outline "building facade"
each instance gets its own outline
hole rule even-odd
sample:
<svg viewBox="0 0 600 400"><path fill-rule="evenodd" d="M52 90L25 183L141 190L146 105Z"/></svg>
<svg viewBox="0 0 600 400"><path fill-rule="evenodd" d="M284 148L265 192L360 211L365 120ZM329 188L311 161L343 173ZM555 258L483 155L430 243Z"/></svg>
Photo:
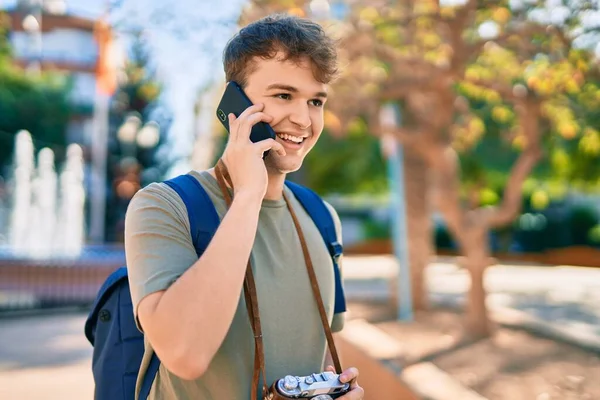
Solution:
<svg viewBox="0 0 600 400"><path fill-rule="evenodd" d="M10 17L9 39L16 62L25 69L34 73L41 71L52 71L63 73L71 81L70 99L76 111L70 123L67 133L67 143L78 143L86 147L90 145L92 130L92 118L96 87L96 68L98 56L98 46L94 37L94 29L97 21L93 19L69 14L63 0L20 0L14 8L5 11Z"/></svg>

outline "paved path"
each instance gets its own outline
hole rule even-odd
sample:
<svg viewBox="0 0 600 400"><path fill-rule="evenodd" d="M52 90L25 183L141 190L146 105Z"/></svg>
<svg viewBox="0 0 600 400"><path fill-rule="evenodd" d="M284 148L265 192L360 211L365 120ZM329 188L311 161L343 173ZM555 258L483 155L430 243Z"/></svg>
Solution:
<svg viewBox="0 0 600 400"><path fill-rule="evenodd" d="M71 313L19 318L0 319L0 400L59 400L74 399L81 400L93 398L93 382L91 374L91 360L92 348L83 335L83 325L87 315Z"/></svg>
<svg viewBox="0 0 600 400"><path fill-rule="evenodd" d="M588 337L595 337L600 344L600 268L596 269L565 266L504 265L490 267L486 272L485 283L488 293L487 303L492 310L507 309L517 310L547 323L571 329ZM384 299L390 297L392 288L389 283L397 280L396 272L398 265L394 258L387 256L349 257L344 260L344 275L346 279L347 296L356 299ZM435 303L462 306L470 283L467 271L456 266L452 258L438 260L427 268L426 277L431 300Z"/></svg>
<svg viewBox="0 0 600 400"><path fill-rule="evenodd" d="M93 382L91 374L91 347L83 335L83 326L86 315L82 313L72 313L22 318L0 319L0 400L35 400L93 399ZM513 307L552 322L593 334L600 338L600 269L561 267L506 266L490 267L486 277L486 285L490 293L488 300L491 308ZM392 257L347 257L344 262L344 272L348 297L352 299L373 298L384 299L390 295L389 281L395 280L396 263ZM460 304L468 287L468 274L452 264L452 258L432 264L427 273L432 300L441 302Z"/></svg>

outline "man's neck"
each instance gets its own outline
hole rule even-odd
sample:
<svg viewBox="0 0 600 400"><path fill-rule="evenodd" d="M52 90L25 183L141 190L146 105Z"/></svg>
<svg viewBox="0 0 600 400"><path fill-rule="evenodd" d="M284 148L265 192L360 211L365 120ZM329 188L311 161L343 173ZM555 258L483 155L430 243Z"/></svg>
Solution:
<svg viewBox="0 0 600 400"><path fill-rule="evenodd" d="M286 174L283 174L279 172L272 172L268 170L268 177L267 190L264 199L271 200L278 200L282 198L283 194L283 187L285 183ZM211 168L207 171L216 179L215 168ZM229 184L226 185L229 186Z"/></svg>
<svg viewBox="0 0 600 400"><path fill-rule="evenodd" d="M279 172L273 172L268 170L268 179L267 190L264 198L268 200L278 200L282 198L283 192L283 187L285 183L286 174L283 174Z"/></svg>

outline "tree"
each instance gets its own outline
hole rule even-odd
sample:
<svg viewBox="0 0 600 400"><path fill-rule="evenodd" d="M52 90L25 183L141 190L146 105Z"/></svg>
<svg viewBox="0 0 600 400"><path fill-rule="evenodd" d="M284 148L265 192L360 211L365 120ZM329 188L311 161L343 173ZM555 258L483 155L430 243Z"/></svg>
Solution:
<svg viewBox="0 0 600 400"><path fill-rule="evenodd" d="M394 6L379 1L358 10L347 29L351 32L346 36L348 63L352 65L343 83L345 91L364 95L349 105L346 101L338 113L366 113L361 110L367 97L400 103L405 116L405 126L392 130L409 150L419 155L430 169L430 185L437 209L441 211L464 255L471 279L467 318L471 333L475 336L488 335L489 329L483 282L484 271L490 260L489 229L509 224L519 213L521 206L521 185L542 157L544 149L561 147L563 141L575 137L580 129L572 107L572 98L585 83L585 75L590 67L591 57L586 51L574 49L564 30L557 27L540 25L530 20L524 7L520 10L509 9L506 2L485 2L469 1L462 5L442 7L435 1L397 2ZM486 132L486 127L467 98L482 102L496 109L496 115L501 118L506 114L503 136L520 151L511 169L500 204L494 207L482 207L470 196L462 197L459 155L473 148ZM379 104L373 102L366 109L367 118L375 125Z"/></svg>
<svg viewBox="0 0 600 400"><path fill-rule="evenodd" d="M162 87L155 77L149 62L149 58L144 46L142 33L135 30L129 57L124 65L121 81L114 96L111 117L111 133L109 143L109 155L107 177L111 190L109 200L111 206L107 208L107 226L112 227L108 232L108 241L121 241L123 237L124 220L127 207L134 194L142 187L161 178L168 165L161 162L156 158L157 147L162 144L168 123L164 119L156 121L160 106L158 102ZM155 133L159 135L155 142L141 147L135 139L142 131L142 126L149 123L159 131ZM123 125L127 125L127 134L123 135ZM127 139L121 136L132 136Z"/></svg>
<svg viewBox="0 0 600 400"><path fill-rule="evenodd" d="M211 90L219 79L218 72L222 70L221 59L223 47L235 29L237 20L246 0L232 0L220 3L217 7L211 2L200 2L186 0L168 3L149 3L144 0L112 1L111 8L111 17L117 32L127 34L131 32L142 31L147 39L143 46L150 57L151 65L161 73L159 77L164 89L161 93L161 105L167 108L173 123L169 128L167 133L168 139L159 151L160 159L171 166L167 174L180 173L190 168L190 160L193 156L196 136L213 134L194 126L195 111L199 93Z"/></svg>
<svg viewBox="0 0 600 400"><path fill-rule="evenodd" d="M415 309L424 309L428 306L424 280L424 269L428 264L433 251L432 238L432 226L428 204L427 177L429 168L422 158L409 151L404 154L403 163L408 220L407 225L409 236L409 259L411 271L413 305ZM383 72L380 68L373 69L365 63L349 64L347 57L349 53L343 44L340 51L344 76L333 88L333 101L329 103L333 108L333 112L326 112L326 131L339 139L335 142L341 146L340 136L347 137L353 126L368 125L367 131L378 136L369 117L376 114L380 101L376 98L369 98L373 92L373 80ZM240 26L269 14L282 12L303 17L307 16L322 19L327 17L328 5L326 1L314 2L299 0L276 1L272 0L253 0L244 11L240 19ZM335 37L343 39L352 31L343 21L326 21L325 25ZM323 161L309 155L306 161L306 168L314 173L316 164L321 165ZM337 8L338 17L343 17L350 7L339 1L332 6ZM320 148L329 143L326 135L312 152L318 152ZM360 162L355 158L351 161L357 166L364 164L364 157ZM379 172L380 163L372 164L377 167L374 171L367 170L366 173ZM344 104L350 105L349 112L343 111ZM331 182L321 185L323 191L326 186L332 187ZM378 175L374 175L375 180L382 180ZM343 145L347 150L351 147ZM371 160L373 155L369 153Z"/></svg>
<svg viewBox="0 0 600 400"><path fill-rule="evenodd" d="M335 87L331 108L338 118L340 130L345 130L345 124L357 117L365 118L374 132L390 131L404 144L406 151L419 159L428 170L424 196L430 193L437 208L443 215L465 258L465 264L471 276L471 288L468 302L467 319L471 334L482 337L489 333L483 277L490 260L489 229L510 223L521 211L521 186L547 150L552 154L578 135L582 119L572 99L586 87L586 76L592 67L590 53L573 47L571 37L580 25L578 16L563 8L555 25L538 23L542 12L529 2L510 8L508 1L489 2L472 0L445 6L434 0L415 2L374 0L366 4L354 5L351 17L332 26L343 37L341 56L345 67L343 75ZM507 178L502 199L497 206L480 207L473 192L464 197L461 186L460 155L472 150L486 133L486 127L473 104L477 102L493 108L497 119L507 119L500 127L502 140L506 140L519 152ZM383 102L397 103L403 111L403 127L377 127L380 107ZM409 225L421 223L409 214ZM258 1L265 8L268 1Z"/></svg>

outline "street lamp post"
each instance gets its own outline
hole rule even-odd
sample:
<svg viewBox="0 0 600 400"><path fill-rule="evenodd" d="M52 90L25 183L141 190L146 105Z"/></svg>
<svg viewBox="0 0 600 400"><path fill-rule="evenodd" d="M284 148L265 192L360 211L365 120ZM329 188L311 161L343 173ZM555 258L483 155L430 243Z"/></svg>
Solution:
<svg viewBox="0 0 600 400"><path fill-rule="evenodd" d="M146 159L154 148L159 144L160 138L160 125L154 121L149 121L143 125L138 113L134 112L127 115L122 125L117 129L117 138L120 144L122 159L121 161L130 162L140 166L144 171Z"/></svg>
<svg viewBox="0 0 600 400"><path fill-rule="evenodd" d="M108 223L109 240L123 241L122 232L126 211L129 203L138 190L147 184L157 180L156 168L150 166L153 155L153 150L158 144L160 140L160 125L154 121L150 121L143 125L138 113L134 112L126 116L123 123L119 126L116 133L119 149L115 153L118 158L108 179L112 188L112 193L108 200L109 204L105 212Z"/></svg>
<svg viewBox="0 0 600 400"><path fill-rule="evenodd" d="M381 126L384 132L381 145L383 153L387 160L388 178L391 190L391 221L394 252L399 264L397 289L398 315L398 320L409 322L413 320L413 312L411 286L411 274L409 262L406 215L404 183L403 158L403 148L391 131L399 126L400 113L396 105L388 104L381 108L379 117Z"/></svg>
<svg viewBox="0 0 600 400"><path fill-rule="evenodd" d="M28 13L22 22L23 29L27 32L29 41L28 62L27 71L33 74L37 75L41 73L42 47L42 31L41 27L42 21L42 9L41 0L30 3L28 9Z"/></svg>
<svg viewBox="0 0 600 400"><path fill-rule="evenodd" d="M123 154L127 157L135 157L136 153L136 140L141 124L141 120L137 113L130 113L125 119L117 131L117 138L121 146Z"/></svg>
<svg viewBox="0 0 600 400"><path fill-rule="evenodd" d="M137 146L141 148L146 150L151 149L158 145L160 138L160 127L158 123L154 121L148 121L142 128L138 133L136 137L136 142Z"/></svg>
<svg viewBox="0 0 600 400"><path fill-rule="evenodd" d="M137 113L131 113L126 116L125 120L117 130L117 136L123 155L123 161L127 162L132 161L138 164L138 147L145 150L153 148L158 144L160 137L160 129L158 123L151 121L142 126L142 121ZM106 195L107 176L106 175L106 155L107 150L106 146L94 146L97 153L94 159L96 162L92 176L92 196L91 200L92 206L92 210L90 228L90 238L93 243L103 243L105 235ZM108 130L108 127L103 125L96 128L99 132L104 129ZM101 119L98 124L104 123ZM102 111L101 115L106 114Z"/></svg>
<svg viewBox="0 0 600 400"><path fill-rule="evenodd" d="M130 113L125 119L122 125L118 128L117 135L118 140L121 145L124 157L138 158L138 149L147 150L154 148L158 143L160 139L160 127L158 123L154 121L149 121L142 126L142 122L137 113Z"/></svg>

